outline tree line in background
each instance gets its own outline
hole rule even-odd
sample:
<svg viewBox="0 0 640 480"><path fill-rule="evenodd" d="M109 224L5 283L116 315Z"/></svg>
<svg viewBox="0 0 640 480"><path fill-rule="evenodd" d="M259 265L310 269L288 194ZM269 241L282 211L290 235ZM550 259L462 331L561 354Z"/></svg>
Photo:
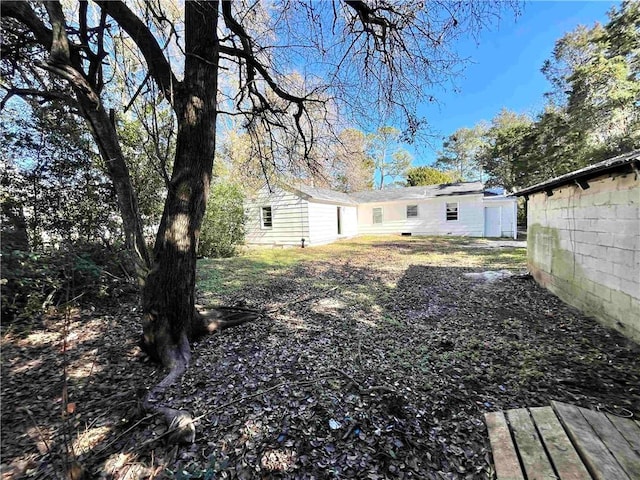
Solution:
<svg viewBox="0 0 640 480"><path fill-rule="evenodd" d="M461 128L448 137L435 167L453 170L466 179L485 179L489 185L502 186L511 191L523 188L592 164L610 157L640 148L640 2L626 1L609 12L607 24L588 27L580 26L557 41L551 58L544 63L542 71L553 88L546 96L546 106L542 112L533 116L504 109L489 122L481 122L471 128Z"/></svg>
<svg viewBox="0 0 640 480"><path fill-rule="evenodd" d="M608 23L590 27L580 26L557 40L552 56L541 68L552 88L546 95L546 106L539 114L517 113L504 108L491 121L482 121L472 127L460 128L446 138L434 164L430 166L413 166L413 158L402 142L402 132L393 126L384 126L369 134L352 128L343 131L340 142L322 152L321 168L314 171L292 173L288 180L347 192L374 188L378 189L466 181L482 181L491 186L499 186L510 192L640 147L640 3L626 1L608 13Z"/></svg>

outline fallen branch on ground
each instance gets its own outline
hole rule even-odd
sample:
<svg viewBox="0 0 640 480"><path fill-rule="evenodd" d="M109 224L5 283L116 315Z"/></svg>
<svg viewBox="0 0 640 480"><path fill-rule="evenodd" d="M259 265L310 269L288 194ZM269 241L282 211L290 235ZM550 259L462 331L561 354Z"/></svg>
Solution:
<svg viewBox="0 0 640 480"><path fill-rule="evenodd" d="M390 386L384 385L380 385L368 387L364 387L351 376L342 370L336 367L331 367L331 369L339 373L348 380L355 385L358 389L360 394L366 394L371 393L377 391L384 391L393 393L397 393L397 390Z"/></svg>

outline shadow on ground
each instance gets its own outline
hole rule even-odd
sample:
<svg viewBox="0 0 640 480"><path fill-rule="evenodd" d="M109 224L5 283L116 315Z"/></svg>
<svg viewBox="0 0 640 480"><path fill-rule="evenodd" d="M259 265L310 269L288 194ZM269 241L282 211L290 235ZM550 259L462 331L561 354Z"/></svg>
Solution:
<svg viewBox="0 0 640 480"><path fill-rule="evenodd" d="M85 376L70 379L69 401L76 403L70 435L86 435L101 426L110 429L78 458L93 478L148 478L156 475L179 478L490 478L492 473L483 413L492 410L541 405L557 400L625 415L640 415L640 354L619 335L564 304L522 273L524 256L518 249L462 250L467 240L413 239L409 241L359 241L331 247L280 254L276 263L263 256L208 262L200 273L202 300L261 308L267 312L262 320L210 336L193 346L193 364L180 385L167 393L165 400L177 408L188 408L198 419L196 443L178 448L162 442L160 424L135 416L135 403L161 373L139 359L132 344L136 329L129 302L109 318L85 311L72 330L86 342L69 352L69 362L91 362L89 353L97 349L93 370L85 365ZM60 411L60 336L37 347L5 334L3 342L3 463L30 458L32 471L50 472L61 465L63 447ZM492 267L509 270L514 275L489 282L465 275ZM38 326L40 332L55 335L60 323ZM39 435L57 443L48 450L37 443ZM121 415L127 421L113 425Z"/></svg>

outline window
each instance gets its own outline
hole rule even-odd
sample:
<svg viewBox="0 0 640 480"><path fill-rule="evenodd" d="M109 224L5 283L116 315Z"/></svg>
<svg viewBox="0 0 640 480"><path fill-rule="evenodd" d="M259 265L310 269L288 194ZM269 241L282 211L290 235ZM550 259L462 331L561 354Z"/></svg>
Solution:
<svg viewBox="0 0 640 480"><path fill-rule="evenodd" d="M261 208L261 220L262 228L272 228L272 207L270 206L266 206Z"/></svg>
<svg viewBox="0 0 640 480"><path fill-rule="evenodd" d="M418 206L416 205L407 205L406 210L406 216L407 218L414 217L418 217Z"/></svg>
<svg viewBox="0 0 640 480"><path fill-rule="evenodd" d="M446 220L449 221L457 221L458 219L458 203L446 203Z"/></svg>
<svg viewBox="0 0 640 480"><path fill-rule="evenodd" d="M373 215L373 224L381 224L383 221L383 211L382 207L376 207L372 209Z"/></svg>

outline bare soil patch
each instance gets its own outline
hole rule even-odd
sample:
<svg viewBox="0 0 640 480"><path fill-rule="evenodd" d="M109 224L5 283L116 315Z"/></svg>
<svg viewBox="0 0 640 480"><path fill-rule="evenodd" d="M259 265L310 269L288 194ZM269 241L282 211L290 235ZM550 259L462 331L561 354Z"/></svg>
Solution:
<svg viewBox="0 0 640 480"><path fill-rule="evenodd" d="M2 364L2 459L5 478L48 478L63 468L69 438L78 439L74 454L90 478L418 478L492 478L491 457L482 414L493 410L542 405L557 400L624 415L640 415L640 357L638 347L558 300L524 274L523 252L516 248L487 249L464 239L384 238L358 239L324 247L267 254L256 251L237 259L201 263L201 302L240 304L269 311L262 320L213 335L193 346L193 363L180 385L166 394L166 404L191 411L198 418L196 443L177 448L165 442L158 419L140 417L136 403L161 374L135 347L137 325L134 299L121 299L111 312L78 311L67 322L68 400L62 400L62 341L65 318L53 318L33 326L29 335L4 332ZM507 269L514 275L487 280L464 274Z"/></svg>

